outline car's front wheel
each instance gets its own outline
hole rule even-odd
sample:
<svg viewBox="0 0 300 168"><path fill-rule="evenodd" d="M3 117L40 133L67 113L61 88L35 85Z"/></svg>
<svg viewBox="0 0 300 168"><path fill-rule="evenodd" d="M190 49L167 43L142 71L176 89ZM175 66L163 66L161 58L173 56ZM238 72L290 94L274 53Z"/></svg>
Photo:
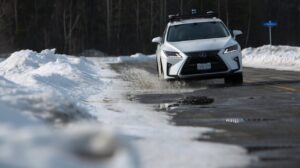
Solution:
<svg viewBox="0 0 300 168"><path fill-rule="evenodd" d="M226 85L234 85L234 86L238 85L242 85L243 83L243 75L242 73L238 73L236 74L230 75L226 77L225 78L224 80Z"/></svg>
<svg viewBox="0 0 300 168"><path fill-rule="evenodd" d="M161 80L162 79L164 78L164 74L162 66L162 62L163 61L159 60L157 62L157 70L158 76Z"/></svg>

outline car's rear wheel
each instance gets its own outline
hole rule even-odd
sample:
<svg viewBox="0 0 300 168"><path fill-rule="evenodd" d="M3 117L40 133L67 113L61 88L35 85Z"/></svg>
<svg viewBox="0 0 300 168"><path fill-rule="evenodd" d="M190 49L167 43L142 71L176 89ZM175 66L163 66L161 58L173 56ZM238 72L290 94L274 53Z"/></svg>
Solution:
<svg viewBox="0 0 300 168"><path fill-rule="evenodd" d="M238 74L234 74L226 77L225 78L224 80L226 85L234 85L234 86L238 85L242 85L243 83L243 74L241 73L236 73Z"/></svg>

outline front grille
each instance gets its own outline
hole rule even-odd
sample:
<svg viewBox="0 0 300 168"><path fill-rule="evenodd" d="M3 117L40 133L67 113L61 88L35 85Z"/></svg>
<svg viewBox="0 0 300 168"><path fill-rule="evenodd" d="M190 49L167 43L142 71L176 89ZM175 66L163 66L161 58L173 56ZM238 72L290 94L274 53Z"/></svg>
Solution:
<svg viewBox="0 0 300 168"><path fill-rule="evenodd" d="M227 66L226 65L222 59L218 56L218 52L220 51L208 51L204 52L197 52L187 53L185 54L189 57L188 58L182 70L181 74L183 75L187 75L202 74L207 73L224 72L228 70ZM204 64L206 63L211 63L211 69L209 70L198 70L197 68L197 64Z"/></svg>

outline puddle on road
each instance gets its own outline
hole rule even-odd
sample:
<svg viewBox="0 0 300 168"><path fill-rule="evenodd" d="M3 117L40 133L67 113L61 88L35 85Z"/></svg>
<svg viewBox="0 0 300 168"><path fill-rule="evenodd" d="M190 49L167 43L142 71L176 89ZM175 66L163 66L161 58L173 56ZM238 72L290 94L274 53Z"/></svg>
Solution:
<svg viewBox="0 0 300 168"><path fill-rule="evenodd" d="M263 120L261 120L256 119L253 121L252 119L236 118L194 118L192 114L191 117L187 117L181 118L180 112L181 113L182 113L181 111L177 112L179 111L174 112L174 110L168 112L174 117L173 119L177 124L182 125L204 126L221 126L230 125L249 124L257 124L251 122L267 122ZM269 122L273 121L275 120L271 120ZM199 113L201 113L200 111Z"/></svg>
<svg viewBox="0 0 300 168"><path fill-rule="evenodd" d="M291 149L295 148L294 146L286 145L268 145L270 146L264 145L266 146L246 146L245 148L247 149L248 153L254 153L264 151L282 150L283 149Z"/></svg>
<svg viewBox="0 0 300 168"><path fill-rule="evenodd" d="M214 101L214 99L213 98L209 98L205 96L185 96L185 97L177 99L175 103L164 103L159 105L159 110L168 111L174 109L183 105L203 105L203 107L199 107L202 108L215 108L213 107L204 106L205 105L209 105L213 103Z"/></svg>
<svg viewBox="0 0 300 168"><path fill-rule="evenodd" d="M236 124L248 122L266 122L275 121L278 119L264 118L229 118L225 119L226 124L227 123L231 123Z"/></svg>
<svg viewBox="0 0 300 168"><path fill-rule="evenodd" d="M213 98L209 98L205 96L188 96L181 98L177 100L178 104L185 105L206 105L211 104L215 101L214 100Z"/></svg>
<svg viewBox="0 0 300 168"><path fill-rule="evenodd" d="M258 155L258 158L260 162L269 163L279 162L283 161L285 162L287 161L290 162L299 160L292 156L287 156L284 151L289 150L294 150L298 147L290 145L258 145L256 146L246 146L245 148L250 155ZM275 152L276 151L278 152Z"/></svg>

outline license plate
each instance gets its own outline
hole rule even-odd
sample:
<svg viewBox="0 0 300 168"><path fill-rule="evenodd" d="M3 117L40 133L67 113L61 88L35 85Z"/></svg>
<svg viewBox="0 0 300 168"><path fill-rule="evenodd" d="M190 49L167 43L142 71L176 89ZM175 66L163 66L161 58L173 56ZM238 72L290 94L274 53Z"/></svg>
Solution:
<svg viewBox="0 0 300 168"><path fill-rule="evenodd" d="M197 70L209 70L213 67L211 67L211 63L206 63L204 64L197 64Z"/></svg>

